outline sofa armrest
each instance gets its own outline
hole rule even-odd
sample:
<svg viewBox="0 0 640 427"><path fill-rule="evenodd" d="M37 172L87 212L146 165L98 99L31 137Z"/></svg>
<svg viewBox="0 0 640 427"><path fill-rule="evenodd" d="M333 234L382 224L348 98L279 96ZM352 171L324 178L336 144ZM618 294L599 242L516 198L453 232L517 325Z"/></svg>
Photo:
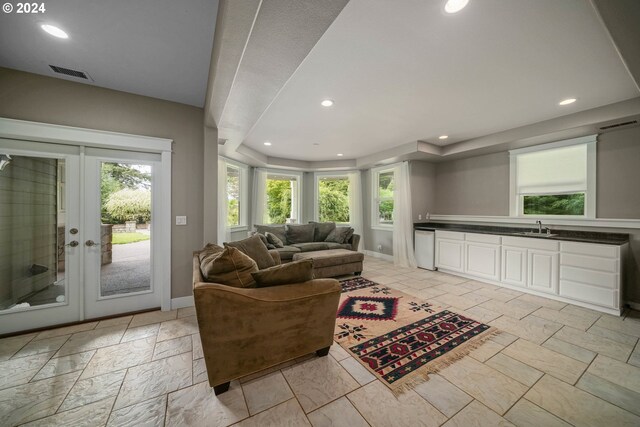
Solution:
<svg viewBox="0 0 640 427"><path fill-rule="evenodd" d="M351 250L356 251L358 250L360 238L361 238L360 235L356 234L353 234L351 238L351 239L347 242L351 244Z"/></svg>
<svg viewBox="0 0 640 427"><path fill-rule="evenodd" d="M236 288L214 283L194 283L194 296L197 318L210 385L215 386L332 345L336 317L341 287L336 279L314 279L307 282L263 288Z"/></svg>

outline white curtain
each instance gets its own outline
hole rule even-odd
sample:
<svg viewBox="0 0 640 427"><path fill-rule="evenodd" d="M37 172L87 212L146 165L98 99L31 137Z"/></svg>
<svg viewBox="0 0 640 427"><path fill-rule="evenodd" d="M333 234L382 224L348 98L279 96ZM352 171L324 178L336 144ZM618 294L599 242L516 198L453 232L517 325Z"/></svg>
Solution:
<svg viewBox="0 0 640 427"><path fill-rule="evenodd" d="M363 251L364 242L363 229L363 215L362 196L361 175L361 171L356 171L348 173L349 185L349 191L348 195L349 199L349 218L351 226L354 230L354 233L360 235L360 240L359 251Z"/></svg>
<svg viewBox="0 0 640 427"><path fill-rule="evenodd" d="M266 202L266 190L267 170L255 168L254 170L252 198L253 205L252 206L252 222L251 227L256 224L265 224Z"/></svg>
<svg viewBox="0 0 640 427"><path fill-rule="evenodd" d="M217 191L218 207L217 236L219 246L224 242L230 241L230 230L227 224L228 208L227 176L227 163L224 159L219 157L218 160L218 187Z"/></svg>
<svg viewBox="0 0 640 427"><path fill-rule="evenodd" d="M409 163L403 162L394 167L394 181L395 185L394 196L393 248L394 264L403 267L417 267L413 246L413 233L412 210Z"/></svg>

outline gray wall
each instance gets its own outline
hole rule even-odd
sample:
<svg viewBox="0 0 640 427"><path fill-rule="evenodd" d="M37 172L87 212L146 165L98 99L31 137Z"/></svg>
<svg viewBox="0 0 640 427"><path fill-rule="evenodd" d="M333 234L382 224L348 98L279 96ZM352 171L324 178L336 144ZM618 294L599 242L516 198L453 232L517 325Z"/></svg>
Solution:
<svg viewBox="0 0 640 427"><path fill-rule="evenodd" d="M436 205L436 165L425 161L410 161L410 179L412 202L412 217L414 221L426 221L426 217L427 213L435 213ZM421 215L422 219L417 218Z"/></svg>
<svg viewBox="0 0 640 427"><path fill-rule="evenodd" d="M10 118L173 139L174 147L172 162L172 216L185 214L188 218L188 226L172 226L172 254L171 277L173 298L191 295L192 251L201 247L203 242L203 152L204 130L202 109L172 102L42 76L18 71L0 68L0 117ZM217 169L217 163L213 162L207 167Z"/></svg>
<svg viewBox="0 0 640 427"><path fill-rule="evenodd" d="M57 245L57 160L19 156L14 156L11 162L0 174L0 309L7 308L22 298L55 282L57 269L56 259ZM33 263L47 267L48 271L35 275L30 274L29 268Z"/></svg>
<svg viewBox="0 0 640 427"><path fill-rule="evenodd" d="M600 135L597 147L597 218L617 218L640 219L640 127L611 132Z"/></svg>
<svg viewBox="0 0 640 427"><path fill-rule="evenodd" d="M436 184L435 213L453 215L509 215L509 156L507 152L493 154L445 162L436 164Z"/></svg>

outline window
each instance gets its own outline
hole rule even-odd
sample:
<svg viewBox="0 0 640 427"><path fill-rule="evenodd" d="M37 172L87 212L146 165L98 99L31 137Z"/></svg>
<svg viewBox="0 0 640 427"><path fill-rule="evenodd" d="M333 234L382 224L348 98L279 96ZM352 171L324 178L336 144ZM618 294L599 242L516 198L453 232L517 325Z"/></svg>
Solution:
<svg viewBox="0 0 640 427"><path fill-rule="evenodd" d="M227 226L231 228L245 227L248 222L248 213L247 206L248 196L247 192L248 170L246 166L238 164L232 164L226 160L226 178L227 200Z"/></svg>
<svg viewBox="0 0 640 427"><path fill-rule="evenodd" d="M346 224L350 222L349 189L349 177L346 175L316 175L316 220L323 222L333 222Z"/></svg>
<svg viewBox="0 0 640 427"><path fill-rule="evenodd" d="M595 152L596 136L590 136L534 147L511 151L511 214L515 216L570 216L595 217Z"/></svg>
<svg viewBox="0 0 640 427"><path fill-rule="evenodd" d="M393 224L394 210L394 174L393 169L372 169L372 180L373 186L372 190L373 198L372 227L390 228Z"/></svg>
<svg viewBox="0 0 640 427"><path fill-rule="evenodd" d="M266 209L267 223L275 224L292 223L297 223L299 218L299 204L300 194L299 190L300 186L301 176L297 174L268 173L266 181Z"/></svg>

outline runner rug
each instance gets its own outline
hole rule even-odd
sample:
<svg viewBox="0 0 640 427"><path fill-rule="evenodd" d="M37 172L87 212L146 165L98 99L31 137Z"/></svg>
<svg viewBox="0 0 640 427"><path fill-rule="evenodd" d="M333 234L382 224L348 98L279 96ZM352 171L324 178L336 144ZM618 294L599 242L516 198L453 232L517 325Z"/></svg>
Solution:
<svg viewBox="0 0 640 427"><path fill-rule="evenodd" d="M334 339L346 350L395 393L400 393L428 379L428 374L437 372L470 352L496 333L495 329L487 325L386 286L375 283L361 277L341 281L342 293L338 310Z"/></svg>

